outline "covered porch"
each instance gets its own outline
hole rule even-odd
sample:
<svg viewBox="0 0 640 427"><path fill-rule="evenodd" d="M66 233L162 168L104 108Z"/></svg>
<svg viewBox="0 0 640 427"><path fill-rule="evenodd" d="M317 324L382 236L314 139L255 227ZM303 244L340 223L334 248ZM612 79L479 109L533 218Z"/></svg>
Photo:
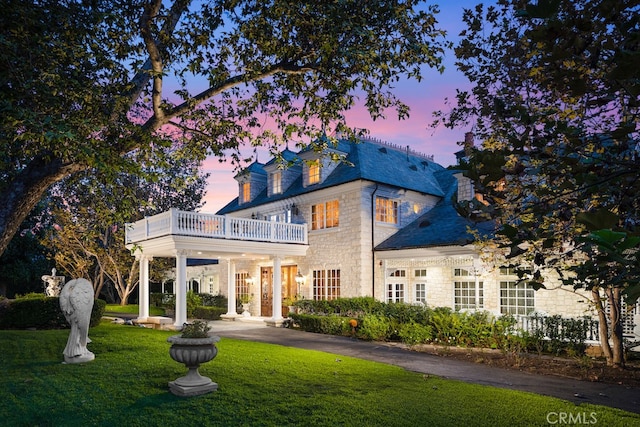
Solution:
<svg viewBox="0 0 640 427"><path fill-rule="evenodd" d="M138 321L143 322L149 318L149 261L156 257L171 257L176 259L176 277L174 291L176 297L175 318L174 326L180 328L187 320L187 258L215 259L221 264L226 263L228 307L224 318L231 319L237 318L236 307L237 301L235 268L236 262L251 259L267 259L272 267L273 275L272 283L273 289L272 316L264 320L268 324L278 326L283 322L281 293L282 287L281 269L283 260L287 257L305 256L308 248L306 224L294 224L192 212L188 212L172 209L166 212L127 225L126 234L126 243L140 264L139 275L139 310Z"/></svg>

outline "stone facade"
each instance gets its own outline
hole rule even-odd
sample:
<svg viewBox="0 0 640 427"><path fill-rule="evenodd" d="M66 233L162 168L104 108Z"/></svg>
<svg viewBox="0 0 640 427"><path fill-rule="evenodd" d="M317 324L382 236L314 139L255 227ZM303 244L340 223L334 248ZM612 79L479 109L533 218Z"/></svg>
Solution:
<svg viewBox="0 0 640 427"><path fill-rule="evenodd" d="M304 298L322 298L314 293L314 277L323 274L339 275L338 297L372 296L383 301L399 301L460 309L483 309L498 315L507 312L520 314L534 312L549 315L559 314L569 318L593 314L587 295L562 286L549 275L547 289L532 292L514 284L518 279L506 270L483 264L478 249L471 244L420 246L376 251L377 246L410 224L414 224L446 197L418 190L410 183L399 185L373 179L352 179L329 186L321 185L335 173L341 173L337 163L326 158L321 159L320 184L309 184L309 163L318 157L313 151L299 154L304 161L283 172L280 193L275 195L268 181L279 168L272 163L264 167L265 173L248 172L237 177L242 198L242 184L250 180L253 199L260 196L252 191L269 189L265 198L255 203L239 203L223 215L308 224L308 249L305 257L288 257L280 260L282 267L292 269L304 277L304 284L295 292ZM222 262L213 271L202 275L202 291L215 290L227 295L230 276L228 263ZM258 278L265 269L274 265L272 257L255 257L251 259L235 259L233 270L244 277ZM453 200L468 200L475 197L472 182L460 174L455 174ZM428 173L429 163L420 157L411 167L414 173ZM259 296L262 290L259 280L248 285L250 294ZM254 303L251 308L251 315L263 315L260 304ZM386 147L377 149L386 156L394 148ZM387 202L385 209L377 209L378 200ZM287 197L290 188L297 185L301 188ZM336 222L332 212L339 211ZM431 227L438 228L438 224L425 224ZM314 218L314 211L323 214ZM412 160L407 152L406 161Z"/></svg>

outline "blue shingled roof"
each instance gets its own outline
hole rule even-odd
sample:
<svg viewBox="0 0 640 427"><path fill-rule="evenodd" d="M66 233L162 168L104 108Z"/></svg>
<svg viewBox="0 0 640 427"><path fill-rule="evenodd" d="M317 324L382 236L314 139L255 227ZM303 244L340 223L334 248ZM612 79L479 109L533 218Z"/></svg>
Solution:
<svg viewBox="0 0 640 427"><path fill-rule="evenodd" d="M444 246L462 246L473 242L475 237L467 231L467 227L478 231L482 235L492 236L495 226L494 221L474 222L461 216L455 208L453 199L457 188L457 180L453 175L461 171L449 170L435 172L436 177L446 192L445 196L430 210L419 218L376 246L375 250L392 250Z"/></svg>
<svg viewBox="0 0 640 427"><path fill-rule="evenodd" d="M310 192L339 185L358 180L365 180L415 191L440 197L444 196L444 192L434 174L445 169L441 165L409 152L372 142L366 141L355 143L345 140L339 140L335 149L346 154L346 161L339 164L331 174L321 183L303 188L302 176L298 177L290 187L283 193L268 197L266 189L250 202L239 205L237 198L221 209L217 214L224 214L253 207Z"/></svg>

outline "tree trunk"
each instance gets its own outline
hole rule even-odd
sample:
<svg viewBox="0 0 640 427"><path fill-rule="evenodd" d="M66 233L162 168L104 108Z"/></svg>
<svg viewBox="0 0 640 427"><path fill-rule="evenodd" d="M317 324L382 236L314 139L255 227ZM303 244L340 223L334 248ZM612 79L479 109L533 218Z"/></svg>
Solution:
<svg viewBox="0 0 640 427"><path fill-rule="evenodd" d="M0 256L4 253L10 242L19 229L20 226L32 210L42 198L44 194L51 185L75 173L85 169L85 166L74 163L65 164L59 159L50 159L44 156L39 156L34 159L8 183L6 192L0 195Z"/></svg>
<svg viewBox="0 0 640 427"><path fill-rule="evenodd" d="M621 289L618 287L610 287L605 289L608 299L610 311L609 316L611 332L612 350L612 366L618 368L622 368L625 366L624 353L623 330L621 319Z"/></svg>
<svg viewBox="0 0 640 427"><path fill-rule="evenodd" d="M608 365L612 365L613 357L612 350L608 340L609 331L605 309L599 292L599 288L594 288L591 290L593 298L598 316L599 322L599 335L601 347L605 357Z"/></svg>

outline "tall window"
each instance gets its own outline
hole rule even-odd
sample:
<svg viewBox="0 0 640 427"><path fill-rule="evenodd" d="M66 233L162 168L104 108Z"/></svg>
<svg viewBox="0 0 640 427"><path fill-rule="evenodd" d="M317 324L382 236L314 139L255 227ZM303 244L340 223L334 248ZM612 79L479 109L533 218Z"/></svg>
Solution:
<svg viewBox="0 0 640 427"><path fill-rule="evenodd" d="M500 268L500 273L502 280L500 282L500 310L502 314L523 315L528 315L535 311L535 292L532 286L523 283L519 285L517 276L511 268Z"/></svg>
<svg viewBox="0 0 640 427"><path fill-rule="evenodd" d="M481 281L476 282L476 277L469 269L456 268L454 271L455 282L454 280L454 310L462 310L467 309L471 310L483 308L483 282Z"/></svg>
<svg viewBox="0 0 640 427"><path fill-rule="evenodd" d="M271 174L271 193L274 194L278 194L282 193L282 173L281 171L277 171Z"/></svg>
<svg viewBox="0 0 640 427"><path fill-rule="evenodd" d="M427 269L414 269L415 283L415 302L426 303L426 283Z"/></svg>
<svg viewBox="0 0 640 427"><path fill-rule="evenodd" d="M319 183L320 181L320 164L319 160L314 160L310 162L309 161L308 168L309 172L308 179L308 183L309 185Z"/></svg>
<svg viewBox="0 0 640 427"><path fill-rule="evenodd" d="M249 277L249 273L245 272L235 273L235 281L236 297L238 302L242 296L246 296L244 297L249 297L250 293L249 284L247 280Z"/></svg>
<svg viewBox="0 0 640 427"><path fill-rule="evenodd" d="M329 202L313 205L312 204L311 220L312 225L311 229L315 230L327 228L338 227L339 225L339 200L334 200Z"/></svg>
<svg viewBox="0 0 640 427"><path fill-rule="evenodd" d="M376 221L388 223L393 224L398 224L398 202L393 200L381 197L376 197Z"/></svg>
<svg viewBox="0 0 640 427"><path fill-rule="evenodd" d="M242 202L244 203L249 202L251 197L250 186L250 182L244 182L242 185Z"/></svg>
<svg viewBox="0 0 640 427"><path fill-rule="evenodd" d="M314 270L312 275L313 277L313 300L332 300L340 297L340 269L328 269L326 270Z"/></svg>
<svg viewBox="0 0 640 427"><path fill-rule="evenodd" d="M391 272L389 275L387 282L387 302L404 302L405 296L406 270L399 269Z"/></svg>

